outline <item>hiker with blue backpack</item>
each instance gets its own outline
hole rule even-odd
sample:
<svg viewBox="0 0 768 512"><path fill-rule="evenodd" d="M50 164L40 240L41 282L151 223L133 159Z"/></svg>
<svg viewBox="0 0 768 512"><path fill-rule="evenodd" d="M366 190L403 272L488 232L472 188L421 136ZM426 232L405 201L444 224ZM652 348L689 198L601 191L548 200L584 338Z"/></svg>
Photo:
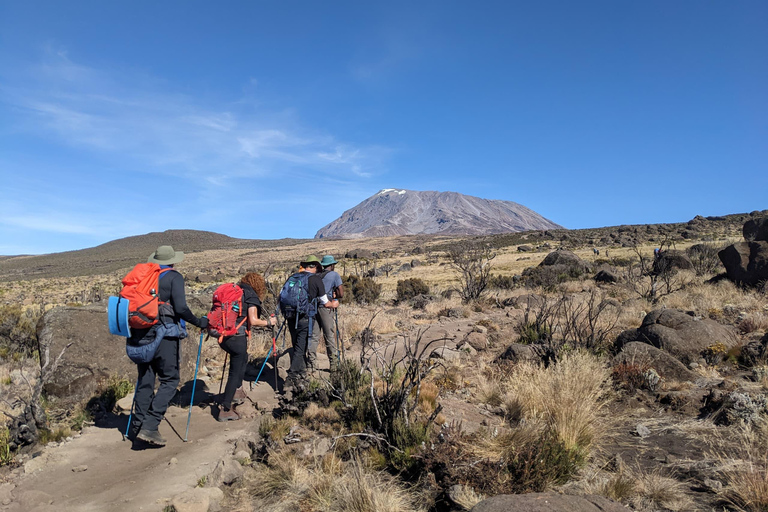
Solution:
<svg viewBox="0 0 768 512"><path fill-rule="evenodd" d="M284 386L284 391L289 391L295 388L302 389L307 379L307 353L314 322L318 309L323 307L333 309L338 308L339 302L328 298L321 275L322 269L321 261L313 254L300 263L300 271L290 276L282 288L279 298L280 308L291 336L292 348L289 354L291 363Z"/></svg>
<svg viewBox="0 0 768 512"><path fill-rule="evenodd" d="M266 287L263 277L256 273L246 273L237 284L230 283L223 285L216 290L213 296L214 307L209 314L209 332L218 337L220 347L231 357L227 382L217 420L221 422L241 419L236 410L236 406L242 404L247 396L242 386L248 361L248 354L247 350L251 327L264 327L277 325L274 315L267 320L261 319L262 304L260 298L266 295ZM219 332L212 332L214 328ZM232 328L227 328L228 323Z"/></svg>
<svg viewBox="0 0 768 512"><path fill-rule="evenodd" d="M186 337L185 321L203 329L208 326L207 317L196 318L186 303L184 278L173 266L184 259L184 253L169 246L161 246L148 257L148 264L139 264L123 281L124 285L132 273L146 270L157 272L155 283L149 293L155 302L157 318L152 319L138 310L132 313L131 320L135 322L146 316L149 326L142 328L132 326L125 350L133 361L137 362L138 374L132 419L128 436L132 440L137 439L155 446L164 446L167 442L159 433L158 428L177 389L180 379L180 340ZM155 392L156 378L161 383ZM146 306L137 302L136 308Z"/></svg>
<svg viewBox="0 0 768 512"><path fill-rule="evenodd" d="M316 320L311 339L308 358L312 368L316 368L317 350L321 333L323 337L329 362L329 369L332 374L338 367L338 348L336 344L336 323L331 309L322 307L317 310ZM321 275L326 295L330 300L343 298L343 288L341 276L335 270L335 265L338 263L332 255L324 255L321 264L323 268Z"/></svg>

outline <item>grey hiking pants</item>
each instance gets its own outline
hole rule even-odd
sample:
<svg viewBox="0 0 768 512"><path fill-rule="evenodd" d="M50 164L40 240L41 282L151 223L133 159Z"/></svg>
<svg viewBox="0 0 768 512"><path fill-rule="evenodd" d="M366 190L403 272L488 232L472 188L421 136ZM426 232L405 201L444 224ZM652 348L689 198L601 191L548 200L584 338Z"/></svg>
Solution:
<svg viewBox="0 0 768 512"><path fill-rule="evenodd" d="M336 345L336 332L334 314L334 310L323 307L318 307L318 313L315 318L315 327L313 330L312 337L309 348L309 359L315 367L315 362L317 358L317 350L321 333L323 337L331 369L335 368L337 362Z"/></svg>
<svg viewBox="0 0 768 512"><path fill-rule="evenodd" d="M177 389L180 380L179 365L179 338L165 338L160 342L152 362L138 364L138 384L135 398L133 422L144 430L152 431L157 430ZM154 389L156 376L160 383L156 393Z"/></svg>

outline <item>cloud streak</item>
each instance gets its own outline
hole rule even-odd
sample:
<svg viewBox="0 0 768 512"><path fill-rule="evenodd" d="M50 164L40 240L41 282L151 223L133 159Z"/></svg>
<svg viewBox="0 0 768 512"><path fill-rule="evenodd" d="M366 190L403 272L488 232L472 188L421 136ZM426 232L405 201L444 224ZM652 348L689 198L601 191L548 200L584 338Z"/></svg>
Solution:
<svg viewBox="0 0 768 512"><path fill-rule="evenodd" d="M299 126L290 114L278 114L264 111L248 114L221 106L206 106L193 98L164 90L157 80L116 76L73 63L60 51L51 56L46 64L32 68L21 81L0 90L5 103L11 105L20 117L18 126L29 133L51 137L60 143L82 150L125 156L126 166L150 167L155 172L194 179L212 177L209 181L222 184L234 178L278 175L288 171L302 175L318 171L329 171L337 175L365 178L381 172L388 150L381 147L361 147L337 140L332 136Z"/></svg>

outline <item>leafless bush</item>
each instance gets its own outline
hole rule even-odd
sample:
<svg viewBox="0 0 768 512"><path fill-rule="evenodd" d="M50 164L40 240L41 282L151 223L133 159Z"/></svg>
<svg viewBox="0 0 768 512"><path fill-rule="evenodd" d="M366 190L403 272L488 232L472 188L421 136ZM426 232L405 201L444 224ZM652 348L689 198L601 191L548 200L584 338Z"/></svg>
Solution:
<svg viewBox="0 0 768 512"><path fill-rule="evenodd" d="M492 270L491 262L496 256L490 245L465 241L452 245L447 251L452 264L460 273L462 299L466 302L480 298L488 286Z"/></svg>
<svg viewBox="0 0 768 512"><path fill-rule="evenodd" d="M635 245L633 248L636 258L632 260L625 270L625 280L631 289L642 298L654 304L661 298L671 294L685 287L688 283L684 275L668 260L662 259L655 255L651 257L641 251L639 246ZM659 247L660 254L672 247L672 241L667 238L662 241Z"/></svg>
<svg viewBox="0 0 768 512"><path fill-rule="evenodd" d="M703 276L715 273L721 264L718 255L720 248L712 244L697 244L688 248L686 252L690 259L697 276Z"/></svg>

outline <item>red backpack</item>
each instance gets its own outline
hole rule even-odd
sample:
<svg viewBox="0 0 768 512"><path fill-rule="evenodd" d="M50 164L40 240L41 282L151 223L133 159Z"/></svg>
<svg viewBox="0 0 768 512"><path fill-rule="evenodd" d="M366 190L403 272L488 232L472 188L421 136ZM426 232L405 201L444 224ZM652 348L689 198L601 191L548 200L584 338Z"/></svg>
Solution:
<svg viewBox="0 0 768 512"><path fill-rule="evenodd" d="M119 294L121 298L128 300L128 323L131 329L143 329L148 328L157 323L159 315L159 304L164 303L159 300L159 279L161 274L172 269L168 268L162 269L157 263L142 263L136 265L122 280L123 288Z"/></svg>
<svg viewBox="0 0 768 512"><path fill-rule="evenodd" d="M228 283L220 286L214 291L212 299L212 308L207 316L209 321L208 330L209 335L217 338L220 344L225 336L231 336L237 334L247 321L248 317L247 312L243 311L243 302L242 304L243 291L240 287L233 283ZM237 320L240 315L244 316L243 320L238 324ZM250 334L250 330L246 328L247 334Z"/></svg>

